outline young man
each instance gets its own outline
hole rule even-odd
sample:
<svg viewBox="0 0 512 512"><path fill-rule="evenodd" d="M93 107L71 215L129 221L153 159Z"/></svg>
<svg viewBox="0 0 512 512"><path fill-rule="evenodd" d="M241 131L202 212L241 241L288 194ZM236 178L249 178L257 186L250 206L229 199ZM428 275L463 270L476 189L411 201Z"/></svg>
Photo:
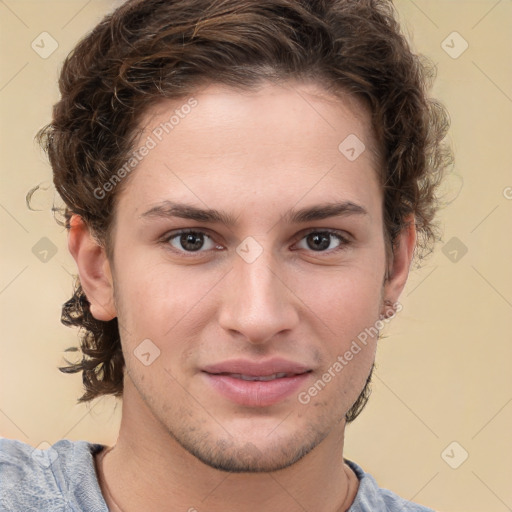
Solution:
<svg viewBox="0 0 512 512"><path fill-rule="evenodd" d="M383 489L355 463L343 458L344 427L358 415L367 401L379 330L397 309L414 254L430 250L434 239L435 189L451 156L441 142L448 126L443 108L426 96L427 70L411 52L398 27L390 1L236 0L130 0L104 19L68 56L60 77L61 100L55 105L52 123L39 134L53 166L55 184L66 205L69 248L80 273L75 294L63 307L63 323L81 327L83 361L64 370L83 373L85 402L106 393L123 397L122 424L115 447L62 440L35 458L31 446L12 440L0 440L0 509L13 510L259 512L428 511Z"/></svg>

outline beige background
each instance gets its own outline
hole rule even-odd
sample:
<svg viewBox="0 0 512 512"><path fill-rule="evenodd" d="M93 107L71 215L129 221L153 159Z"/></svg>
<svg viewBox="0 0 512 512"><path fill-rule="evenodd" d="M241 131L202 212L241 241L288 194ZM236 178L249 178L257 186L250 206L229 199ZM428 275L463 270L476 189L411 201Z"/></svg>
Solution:
<svg viewBox="0 0 512 512"><path fill-rule="evenodd" d="M446 188L446 197L452 201L442 214L445 244L454 237L469 250L457 263L442 253L443 243L421 269L412 273L402 300L404 307L381 343L372 399L362 416L349 428L345 454L373 474L380 483L405 497L443 511L464 512L503 512L512 509L512 271L512 179L511 151L512 114L512 0L401 0L396 3L406 30L416 50L430 56L439 68L434 93L447 105L452 117L451 141L456 152L457 164ZM0 284L1 338L0 381L0 435L36 445L65 438L114 444L119 421L120 404L108 397L86 406L74 405L81 391L81 376L66 376L55 368L63 362L63 350L76 343L76 332L59 325L60 306L70 295L74 263L67 253L64 231L56 224L48 210L53 198L51 188L33 198L42 211L30 212L25 205L25 193L36 184L51 181L51 169L32 139L37 130L50 119L51 106L57 98L56 78L61 61L80 37L95 25L114 3L102 0L58 1L6 0L0 3L1 53L0 79L1 145L0 218L2 235ZM47 32L59 43L56 51L44 60L30 46L42 32ZM470 46L456 59L446 53L441 43L456 30ZM44 263L34 254L43 236L50 240L58 251ZM452 53L462 49L463 40L451 35L447 41ZM456 470L449 467L461 461L465 450L470 455ZM453 259L453 247L444 250Z"/></svg>

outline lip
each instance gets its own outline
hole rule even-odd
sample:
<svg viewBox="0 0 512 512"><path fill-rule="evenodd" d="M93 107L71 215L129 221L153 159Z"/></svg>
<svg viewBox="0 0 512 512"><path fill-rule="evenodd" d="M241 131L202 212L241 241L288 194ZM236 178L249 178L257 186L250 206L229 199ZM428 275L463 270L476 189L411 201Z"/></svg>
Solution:
<svg viewBox="0 0 512 512"><path fill-rule="evenodd" d="M306 380L310 378L311 368L295 362L275 358L270 360L259 362L238 359L204 367L202 373L208 385L225 397L236 404L249 407L268 407L281 401L295 392L304 385ZM247 381L227 374L240 374L248 376L269 376L277 373L287 373L292 375L268 381Z"/></svg>
<svg viewBox="0 0 512 512"><path fill-rule="evenodd" d="M255 361L244 359L234 359L203 367L202 371L212 374L226 373L241 374L249 376L268 376L277 373L301 374L310 371L311 368L299 363L280 358L273 358L265 361Z"/></svg>

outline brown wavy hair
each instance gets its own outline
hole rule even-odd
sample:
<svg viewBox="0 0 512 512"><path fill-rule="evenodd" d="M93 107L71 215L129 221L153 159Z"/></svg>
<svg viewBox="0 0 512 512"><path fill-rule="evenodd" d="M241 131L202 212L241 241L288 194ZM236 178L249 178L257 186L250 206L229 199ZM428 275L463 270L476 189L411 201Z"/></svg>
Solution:
<svg viewBox="0 0 512 512"><path fill-rule="evenodd" d="M332 94L351 93L367 104L371 112L374 133L382 155L381 181L384 193L384 226L389 250L413 213L418 233L417 261L430 252L439 237L434 218L438 205L436 191L445 170L452 161L451 151L444 141L449 122L444 106L427 95L436 71L430 61L414 53L401 32L392 0L129 0L107 16L79 42L64 61L59 80L61 99L54 105L52 122L38 132L37 140L47 153L53 170L55 187L66 205L62 212L68 229L72 214L80 215L111 258L113 249L110 238L114 218L116 199L129 178L100 198L92 192L99 189L125 164L140 130L139 121L149 107L165 98L187 98L205 84L217 83L243 89L252 88L267 81L311 79ZM82 372L85 392L78 402L86 402L106 393L122 397L124 364L117 319L106 322L97 320L91 315L89 302L77 277L73 296L63 305L61 321L66 325L80 327L81 361L59 369L67 373ZM366 387L345 417L350 422L360 413L369 396L370 376Z"/></svg>

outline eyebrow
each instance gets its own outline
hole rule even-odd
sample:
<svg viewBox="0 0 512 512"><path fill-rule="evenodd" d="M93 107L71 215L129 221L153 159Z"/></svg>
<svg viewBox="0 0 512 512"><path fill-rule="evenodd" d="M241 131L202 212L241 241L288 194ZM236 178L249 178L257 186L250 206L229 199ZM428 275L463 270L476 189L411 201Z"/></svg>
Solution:
<svg viewBox="0 0 512 512"><path fill-rule="evenodd" d="M152 207L138 217L141 218L170 218L175 217L202 222L213 223L220 223L230 227L236 225L236 219L233 215L214 209L204 209L188 204L174 202L167 200ZM350 201L342 201L344 202L329 203L317 205L296 210L293 209L287 212L281 219L288 223L302 223L325 219L333 217L340 217L354 215L367 215L368 213L364 207Z"/></svg>

